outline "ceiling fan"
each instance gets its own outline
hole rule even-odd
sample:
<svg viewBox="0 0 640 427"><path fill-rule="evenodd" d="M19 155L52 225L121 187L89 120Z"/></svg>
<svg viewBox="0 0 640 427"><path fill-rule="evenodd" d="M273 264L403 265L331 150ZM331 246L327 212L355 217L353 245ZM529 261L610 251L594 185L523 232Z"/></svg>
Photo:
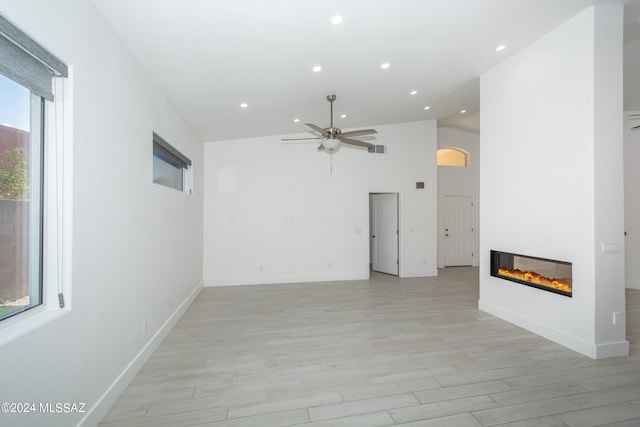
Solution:
<svg viewBox="0 0 640 427"><path fill-rule="evenodd" d="M322 136L311 138L286 138L281 141L292 141L318 139L321 141L317 151L325 150L331 154L339 148L341 144L345 144L355 146L368 148L373 146L373 144L351 138L354 137L377 134L376 129L367 129L343 132L342 130L333 126L333 104L337 95L331 94L326 97L330 104L330 126L326 128L322 128L312 123L304 123L309 127L320 134Z"/></svg>

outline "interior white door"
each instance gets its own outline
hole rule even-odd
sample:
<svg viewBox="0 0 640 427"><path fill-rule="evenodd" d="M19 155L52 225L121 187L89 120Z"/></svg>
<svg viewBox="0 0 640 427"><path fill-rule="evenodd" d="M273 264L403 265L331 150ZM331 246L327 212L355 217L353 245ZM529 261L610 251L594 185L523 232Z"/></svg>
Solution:
<svg viewBox="0 0 640 427"><path fill-rule="evenodd" d="M375 271L393 275L398 275L399 270L398 243L398 193L388 193L384 194L371 194L371 227L372 269Z"/></svg>
<svg viewBox="0 0 640 427"><path fill-rule="evenodd" d="M445 266L465 266L473 264L473 204L471 196L443 196L443 215L444 237L444 260Z"/></svg>

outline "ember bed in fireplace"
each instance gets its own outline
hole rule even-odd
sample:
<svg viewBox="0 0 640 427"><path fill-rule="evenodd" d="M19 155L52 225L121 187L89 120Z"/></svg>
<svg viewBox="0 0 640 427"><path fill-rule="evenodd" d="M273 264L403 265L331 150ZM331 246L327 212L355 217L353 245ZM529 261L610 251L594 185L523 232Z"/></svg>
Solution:
<svg viewBox="0 0 640 427"><path fill-rule="evenodd" d="M547 259L491 250L491 275L496 277L570 297L572 296L572 263L568 262Z"/></svg>

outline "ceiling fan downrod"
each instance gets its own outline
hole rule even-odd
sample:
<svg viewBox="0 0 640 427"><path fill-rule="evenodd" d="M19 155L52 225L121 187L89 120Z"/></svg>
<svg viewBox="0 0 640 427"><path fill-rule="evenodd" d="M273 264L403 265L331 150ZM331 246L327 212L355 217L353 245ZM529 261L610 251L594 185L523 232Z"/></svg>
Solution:
<svg viewBox="0 0 640 427"><path fill-rule="evenodd" d="M333 130L333 103L336 99L336 95L332 94L330 94L326 97L330 104L330 129Z"/></svg>

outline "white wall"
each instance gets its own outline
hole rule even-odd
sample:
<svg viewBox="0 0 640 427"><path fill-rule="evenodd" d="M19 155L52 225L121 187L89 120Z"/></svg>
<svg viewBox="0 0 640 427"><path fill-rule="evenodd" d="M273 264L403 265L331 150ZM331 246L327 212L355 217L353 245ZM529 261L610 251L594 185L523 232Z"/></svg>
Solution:
<svg viewBox="0 0 640 427"><path fill-rule="evenodd" d="M624 190L624 156L623 129L620 125L620 119L623 115L623 6L604 6L595 8L594 36L594 48L595 54L593 107L594 111L594 172L595 290L595 340L597 356L607 357L628 354L628 342L626 338L625 293ZM602 254L604 244L613 244L621 248L615 253ZM617 311L622 314L620 327L613 325L612 318Z"/></svg>
<svg viewBox="0 0 640 427"><path fill-rule="evenodd" d="M439 219L442 215L442 201L444 196L471 196L474 204L473 215L474 238L473 249L473 265L478 267L479 251L479 234L478 230L479 208L478 198L479 182L479 135L450 127L440 127L438 131L438 148L448 148L453 147L462 149L469 153L469 164L466 168L454 167L438 167L438 185ZM444 228L438 224L438 268L445 267L444 251Z"/></svg>
<svg viewBox="0 0 640 427"><path fill-rule="evenodd" d="M387 154L369 154L364 150L342 147L333 157L333 175L330 171L330 155L316 151L316 144L281 144L279 136L205 143L205 176L204 285L224 285L362 279L369 277L369 192L400 192L400 275L404 277L437 275L436 238L436 210L437 180L435 163L437 134L435 121L391 125L378 125L375 143L387 145ZM417 181L425 181L425 189L415 189Z"/></svg>
<svg viewBox="0 0 640 427"><path fill-rule="evenodd" d="M617 6L596 6L586 10L513 56L481 77L481 132L480 155L483 163L480 172L480 308L592 357L628 354L628 343L625 338L623 209L622 190L622 137L619 118L622 114L622 8ZM569 298L491 277L489 253L492 249L573 262L573 297ZM617 243L621 251L615 254L601 254L602 241ZM620 312L623 318L616 326L612 325L612 312Z"/></svg>
<svg viewBox="0 0 640 427"><path fill-rule="evenodd" d="M199 243L202 235L202 143L182 121L95 9L91 2L68 0L27 2L0 1L0 12L72 67L73 104L72 127L66 130L73 138L73 163L67 162L73 173L73 196L72 287L72 308L55 320L0 346L0 362L3 386L0 391L0 402L85 402L87 414L2 414L2 424L16 426L67 426L79 424L96 425L180 312L201 287L202 255ZM195 194L191 196L152 183L152 134L154 130L195 162ZM148 320L148 333L143 335L142 324Z"/></svg>
<svg viewBox="0 0 640 427"><path fill-rule="evenodd" d="M629 131L630 127L640 125L640 118L629 122L625 115L624 154L625 192L625 230L627 234L625 240L625 253L626 257L625 270L626 286L629 288L640 289L640 265L637 261L640 257L640 197L640 170L637 166L640 162L640 131ZM640 59L640 39L627 43L624 47L624 108L627 114L640 114Z"/></svg>
<svg viewBox="0 0 640 427"><path fill-rule="evenodd" d="M640 110L625 112L624 154L625 204L625 229L626 233L625 244L625 276L627 288L640 289L640 256L640 167L640 130L629 130L633 127L640 125ZM636 115L632 121L629 117L630 113Z"/></svg>

